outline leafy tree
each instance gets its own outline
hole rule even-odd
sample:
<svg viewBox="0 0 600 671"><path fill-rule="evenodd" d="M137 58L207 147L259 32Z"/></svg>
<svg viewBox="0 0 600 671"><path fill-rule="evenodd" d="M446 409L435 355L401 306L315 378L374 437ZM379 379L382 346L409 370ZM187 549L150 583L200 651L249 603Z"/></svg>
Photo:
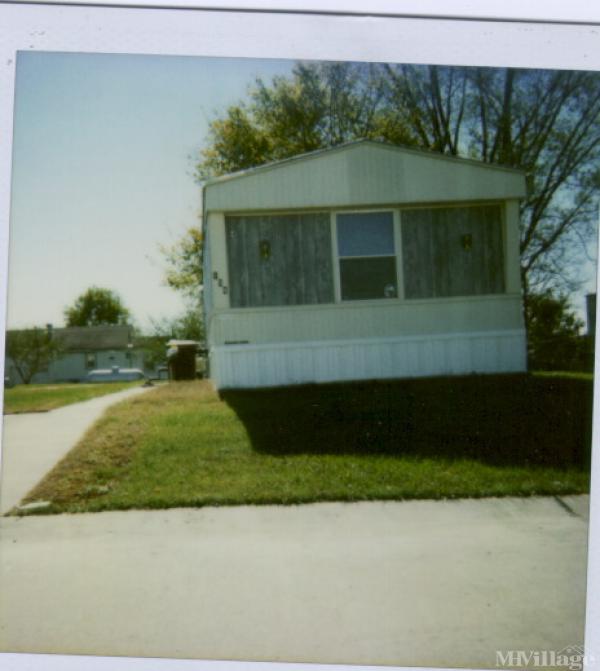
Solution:
<svg viewBox="0 0 600 671"><path fill-rule="evenodd" d="M204 327L202 319L202 288L203 280L202 257L202 231L198 228L191 227L184 236L171 246L162 246L161 250L166 261L165 281L167 285L180 293L183 297L186 304L186 309L184 313L175 319L164 319L153 322L154 337L164 344L170 338L195 340L200 342L204 340ZM161 358L164 358L164 350Z"/></svg>
<svg viewBox="0 0 600 671"><path fill-rule="evenodd" d="M201 179L247 168L325 147L329 147L353 140L367 138L385 140L397 143L414 143L403 121L391 116L384 102L384 89L379 67L371 64L349 63L325 63L315 64L297 63L290 78L278 76L268 86L260 77L249 93L249 100L230 107L222 119L216 119L211 123L207 148L202 152L196 175Z"/></svg>
<svg viewBox="0 0 600 671"><path fill-rule="evenodd" d="M145 368L153 369L158 366L166 363L166 343L169 339L165 337L157 335L151 335L138 338L138 346L143 352L143 359Z"/></svg>
<svg viewBox="0 0 600 671"><path fill-rule="evenodd" d="M111 290L92 286L76 299L73 305L65 309L64 314L67 327L83 326L90 326L120 324L120 325L129 324L131 320L131 315L129 311L123 304L119 296Z"/></svg>
<svg viewBox="0 0 600 671"><path fill-rule="evenodd" d="M217 119L212 122L210 128L211 144L203 153L203 161L198 167L198 177L202 179L262 164L270 160L272 150L270 142L265 133L255 126L250 113L244 104L229 107L225 119Z"/></svg>
<svg viewBox="0 0 600 671"><path fill-rule="evenodd" d="M181 293L188 302L199 307L201 301L202 273L201 255L202 251L202 232L200 228L192 227L187 230L184 236L171 246L161 246L160 249L166 262L165 283L170 287Z"/></svg>
<svg viewBox="0 0 600 671"><path fill-rule="evenodd" d="M170 319L165 318L152 321L153 335L167 339L165 340L174 339L202 341L204 337L204 329L201 314L197 311L190 308L176 318Z"/></svg>
<svg viewBox="0 0 600 671"><path fill-rule="evenodd" d="M62 345L59 338L54 337L47 329L37 328L9 331L6 335L6 357L10 358L24 384L29 384L36 374L45 370L48 366L62 351Z"/></svg>
<svg viewBox="0 0 600 671"><path fill-rule="evenodd" d="M541 293L529 294L525 303L526 317L528 324L528 347L530 368L542 370L566 370L588 368L591 364L587 344L580 334L584 324L573 312L567 296L563 294L554 295L549 289Z"/></svg>
<svg viewBox="0 0 600 671"><path fill-rule="evenodd" d="M459 155L465 150L463 134L467 121L468 112L473 108L469 106L469 96L471 92L469 68L384 64L383 69L384 95L394 120L399 123L406 123L419 147L451 155Z"/></svg>

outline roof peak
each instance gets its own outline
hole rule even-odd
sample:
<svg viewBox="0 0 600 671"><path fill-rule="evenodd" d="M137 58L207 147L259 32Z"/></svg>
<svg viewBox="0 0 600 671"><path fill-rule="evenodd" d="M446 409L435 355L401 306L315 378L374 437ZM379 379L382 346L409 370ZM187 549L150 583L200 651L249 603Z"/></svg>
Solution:
<svg viewBox="0 0 600 671"><path fill-rule="evenodd" d="M204 187L221 182L244 177L259 172L277 168L286 164L314 158L320 155L346 150L366 145L372 145L382 149L419 155L426 155L437 159L462 163L473 164L481 167L523 174L523 170L495 163L490 163L475 159L461 156L447 154L430 149L392 143L388 141L363 138L325 147L269 162L259 165L218 176L208 180L204 183Z"/></svg>

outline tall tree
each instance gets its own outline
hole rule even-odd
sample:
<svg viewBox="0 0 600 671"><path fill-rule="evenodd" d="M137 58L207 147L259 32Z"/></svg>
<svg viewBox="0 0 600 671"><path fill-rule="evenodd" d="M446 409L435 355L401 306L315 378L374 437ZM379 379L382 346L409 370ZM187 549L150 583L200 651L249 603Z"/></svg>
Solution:
<svg viewBox="0 0 600 671"><path fill-rule="evenodd" d="M529 192L521 207L521 246L523 282L526 290L567 289L574 283L565 268L576 247L573 243L588 239L596 224L600 181L600 79L596 73L555 71L506 71L481 77L478 89L478 105L489 110L493 131L474 138L483 159L525 169L529 178Z"/></svg>
<svg viewBox="0 0 600 671"><path fill-rule="evenodd" d="M395 123L405 123L419 147L451 155L458 155L466 150L463 137L465 121L469 107L469 69L464 67L459 68L432 66L396 65L384 64L382 76L385 98Z"/></svg>
<svg viewBox="0 0 600 671"><path fill-rule="evenodd" d="M8 331L6 335L6 355L11 361L24 384L29 384L36 374L45 370L48 366L59 354L62 350L62 344L48 329L36 328Z"/></svg>
<svg viewBox="0 0 600 671"><path fill-rule="evenodd" d="M169 287L181 293L186 301L195 305L200 305L201 299L201 289L203 280L201 259L202 249L202 231L197 227L190 227L180 239L170 246L161 245L160 250L166 263L165 282Z"/></svg>
<svg viewBox="0 0 600 671"><path fill-rule="evenodd" d="M397 143L414 143L403 121L391 114L384 101L384 87L379 66L371 64L351 63L325 63L315 64L297 63L290 77L276 76L269 85L259 78L249 92L249 100L230 107L222 119L216 119L211 123L207 147L202 152L196 175L201 179L247 168L322 148L329 147L353 140L367 138L385 140Z"/></svg>
<svg viewBox="0 0 600 671"><path fill-rule="evenodd" d="M113 290L92 286L76 299L73 305L65 309L64 314L67 327L82 326L113 325L118 324L122 325L131 323L131 314L122 302L120 297Z"/></svg>
<svg viewBox="0 0 600 671"><path fill-rule="evenodd" d="M200 228L192 227L186 231L185 235L170 246L161 246L160 249L166 262L165 283L180 294L183 298L185 303L185 311L174 319L153 320L153 326L154 336L157 342L166 342L169 338L186 339L200 341L204 340L204 327L202 319L202 296L203 274L201 253L203 237Z"/></svg>

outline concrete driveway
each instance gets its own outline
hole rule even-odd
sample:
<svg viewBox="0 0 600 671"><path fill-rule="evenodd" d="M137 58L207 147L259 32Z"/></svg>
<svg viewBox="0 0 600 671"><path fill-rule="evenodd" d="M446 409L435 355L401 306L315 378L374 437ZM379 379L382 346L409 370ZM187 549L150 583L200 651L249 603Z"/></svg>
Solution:
<svg viewBox="0 0 600 671"><path fill-rule="evenodd" d="M140 511L1 519L0 526L0 649L7 651L51 652L120 655L489 668L496 665L496 650L556 650L583 642L588 497L568 497L559 502L552 498L396 502L330 503L288 507L269 506Z"/></svg>
<svg viewBox="0 0 600 671"><path fill-rule="evenodd" d="M5 415L3 419L0 490L0 513L5 513L17 504L58 461L76 444L86 431L103 413L112 404L143 392L149 388L137 387L79 403L68 405L49 412Z"/></svg>

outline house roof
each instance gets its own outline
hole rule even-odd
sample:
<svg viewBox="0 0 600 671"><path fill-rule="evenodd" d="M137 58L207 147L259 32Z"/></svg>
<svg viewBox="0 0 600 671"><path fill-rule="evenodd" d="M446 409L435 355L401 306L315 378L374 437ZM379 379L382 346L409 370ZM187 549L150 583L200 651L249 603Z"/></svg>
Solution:
<svg viewBox="0 0 600 671"><path fill-rule="evenodd" d="M518 169L497 164L492 164L472 159L444 154L433 150L416 148L402 145L397 145L387 142L368 139L360 139L340 144L332 147L327 147L266 163L261 165L215 177L206 181L203 185L208 186L213 184L248 176L256 173L278 168L290 163L317 158L323 155L346 150L353 147L370 145L378 148L382 148L406 154L427 155L435 159L466 164L471 164L485 169L502 170L519 174L524 172Z"/></svg>
<svg viewBox="0 0 600 671"><path fill-rule="evenodd" d="M60 340L67 351L92 351L125 349L131 341L132 333L132 327L125 325L107 325L101 326L53 328L53 337Z"/></svg>
<svg viewBox="0 0 600 671"><path fill-rule="evenodd" d="M368 140L362 140L304 154L216 178L204 184L204 204L206 211L244 212L254 210L353 207L454 202L461 201L518 199L526 196L525 175L522 171L493 164Z"/></svg>

